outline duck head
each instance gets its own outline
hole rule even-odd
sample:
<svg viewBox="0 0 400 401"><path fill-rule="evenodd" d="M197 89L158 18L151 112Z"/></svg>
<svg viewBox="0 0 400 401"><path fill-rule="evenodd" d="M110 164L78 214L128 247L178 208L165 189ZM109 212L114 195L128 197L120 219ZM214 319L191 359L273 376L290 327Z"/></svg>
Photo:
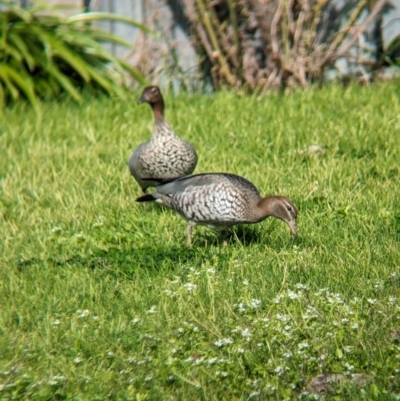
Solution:
<svg viewBox="0 0 400 401"><path fill-rule="evenodd" d="M263 198L258 202L257 206L263 219L269 217L269 216L277 218L287 223L293 235L296 235L297 231L297 227L296 220L298 211L296 207L290 199L286 197L274 195Z"/></svg>

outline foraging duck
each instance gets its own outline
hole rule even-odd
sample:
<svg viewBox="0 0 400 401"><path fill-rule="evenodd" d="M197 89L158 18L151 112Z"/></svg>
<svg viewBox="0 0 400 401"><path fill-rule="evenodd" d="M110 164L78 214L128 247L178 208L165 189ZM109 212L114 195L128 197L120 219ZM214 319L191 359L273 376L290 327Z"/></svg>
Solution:
<svg viewBox="0 0 400 401"><path fill-rule="evenodd" d="M160 89L156 86L147 86L143 91L138 103L149 103L152 108L155 121L151 139L147 142L140 144L130 157L129 164L129 169L131 174L139 184L144 193L149 186L154 186L158 182L153 180L154 178L161 179L169 179L181 177L192 173L196 166L198 157L196 152L192 145L182 140L176 135L171 127L164 119L164 101Z"/></svg>
<svg viewBox="0 0 400 401"><path fill-rule="evenodd" d="M135 200L138 202L155 201L163 204L179 213L188 223L186 231L188 245L191 245L192 229L195 225L206 225L220 231L222 240L226 239L227 231L233 225L243 223L257 223L271 216L282 220L287 223L294 236L297 232L296 218L298 210L291 200L283 196L273 195L262 198L258 190L251 182L244 178L233 174L225 173L206 173L188 176L173 180L161 182L156 186L156 193L143 195Z"/></svg>

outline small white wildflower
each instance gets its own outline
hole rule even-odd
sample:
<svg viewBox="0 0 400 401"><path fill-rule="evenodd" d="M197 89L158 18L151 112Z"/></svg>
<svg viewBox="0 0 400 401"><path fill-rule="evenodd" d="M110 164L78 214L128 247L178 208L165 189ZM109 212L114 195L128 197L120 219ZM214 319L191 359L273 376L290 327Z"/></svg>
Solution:
<svg viewBox="0 0 400 401"><path fill-rule="evenodd" d="M283 355L284 358L289 359L294 355L289 351L287 353L286 351Z"/></svg>
<svg viewBox="0 0 400 401"><path fill-rule="evenodd" d="M151 375L149 375L145 377L144 381L147 382L151 381L153 378Z"/></svg>
<svg viewBox="0 0 400 401"><path fill-rule="evenodd" d="M304 341L298 344L299 351L300 350L305 349L310 347L311 346L307 343L309 342Z"/></svg>
<svg viewBox="0 0 400 401"><path fill-rule="evenodd" d="M390 297L389 298L389 305L394 305L396 302L396 298L392 296Z"/></svg>
<svg viewBox="0 0 400 401"><path fill-rule="evenodd" d="M369 304L374 305L377 301L378 300L374 299L368 298L367 301Z"/></svg>
<svg viewBox="0 0 400 401"><path fill-rule="evenodd" d="M137 324L140 320L139 318L135 317L135 318L131 320L131 324L133 325Z"/></svg>
<svg viewBox="0 0 400 401"><path fill-rule="evenodd" d="M83 359L79 357L75 357L77 358L74 358L73 362L76 364L81 364L79 363L83 362Z"/></svg>
<svg viewBox="0 0 400 401"><path fill-rule="evenodd" d="M197 285L189 282L183 285L187 291L192 292L193 292L197 289Z"/></svg>
<svg viewBox="0 0 400 401"><path fill-rule="evenodd" d="M354 370L354 366L346 362L345 364L344 364L348 371L351 372Z"/></svg>
<svg viewBox="0 0 400 401"><path fill-rule="evenodd" d="M239 304L234 304L234 305L239 311L240 312L244 313L246 310L246 305L243 303L237 303Z"/></svg>
<svg viewBox="0 0 400 401"><path fill-rule="evenodd" d="M111 351L107 351L106 356L109 357L113 357L114 355L115 354Z"/></svg>
<svg viewBox="0 0 400 401"><path fill-rule="evenodd" d="M341 322L344 324L348 323L349 321L349 319L347 318L343 318L342 320L341 318Z"/></svg>
<svg viewBox="0 0 400 401"><path fill-rule="evenodd" d="M251 393L250 393L248 398L250 399L255 397L261 394L260 392L253 392Z"/></svg>
<svg viewBox="0 0 400 401"><path fill-rule="evenodd" d="M248 286L249 285L249 281L248 280L244 280L243 283L244 286Z"/></svg>
<svg viewBox="0 0 400 401"><path fill-rule="evenodd" d="M98 316L92 316L92 320L96 321L100 319L99 318Z"/></svg>
<svg viewBox="0 0 400 401"><path fill-rule="evenodd" d="M211 358L206 362L210 365L213 365L217 362L218 358L214 357L215 358Z"/></svg>
<svg viewBox="0 0 400 401"><path fill-rule="evenodd" d="M89 315L90 313L91 312L87 309L83 310L79 315L78 318L83 318ZM80 312L79 310L78 312Z"/></svg>
<svg viewBox="0 0 400 401"><path fill-rule="evenodd" d="M183 328L179 327L177 330L178 334L183 334L185 331Z"/></svg>
<svg viewBox="0 0 400 401"><path fill-rule="evenodd" d="M56 326L60 325L61 324L60 320L56 319L57 320L54 320L52 324Z"/></svg>
<svg viewBox="0 0 400 401"><path fill-rule="evenodd" d="M154 305L152 306L151 306L149 310L148 309L146 313L149 314L155 314L156 312L156 306Z"/></svg>
<svg viewBox="0 0 400 401"><path fill-rule="evenodd" d="M286 315L281 315L279 312L276 316L276 318L282 322L286 323L287 322L291 319Z"/></svg>
<svg viewBox="0 0 400 401"><path fill-rule="evenodd" d="M245 328L245 329L241 331L241 336L247 338L251 338L252 336L252 334L250 330L248 329L250 328Z"/></svg>
<svg viewBox="0 0 400 401"><path fill-rule="evenodd" d="M346 353L350 353L352 352L354 347L350 346L344 346L343 349Z"/></svg>
<svg viewBox="0 0 400 401"><path fill-rule="evenodd" d="M237 350L237 353L242 354L246 351L242 348L240 346Z"/></svg>
<svg viewBox="0 0 400 401"><path fill-rule="evenodd" d="M62 230L62 228L57 226L55 228L54 226L51 230L51 233L55 234L61 232Z"/></svg>
<svg viewBox="0 0 400 401"><path fill-rule="evenodd" d="M290 330L292 327L292 325L285 325L284 330L286 331L290 331Z"/></svg>
<svg viewBox="0 0 400 401"><path fill-rule="evenodd" d="M390 275L391 278L394 279L397 277L397 272L392 272Z"/></svg>
<svg viewBox="0 0 400 401"><path fill-rule="evenodd" d="M220 376L221 374L221 377L225 378L229 376L229 373L225 372L221 372Z"/></svg>
<svg viewBox="0 0 400 401"><path fill-rule="evenodd" d="M333 337L333 333L331 332L327 332L326 335L328 337Z"/></svg>
<svg viewBox="0 0 400 401"><path fill-rule="evenodd" d="M253 309L259 308L261 305L261 300L257 299L252 299L249 304Z"/></svg>
<svg viewBox="0 0 400 401"><path fill-rule="evenodd" d="M283 366L279 366L275 368L274 371L278 376L282 374L284 372L285 368Z"/></svg>
<svg viewBox="0 0 400 401"><path fill-rule="evenodd" d="M53 380L60 382L63 382L67 380L68 379L64 376L58 375L54 376L50 379Z"/></svg>
<svg viewBox="0 0 400 401"><path fill-rule="evenodd" d="M260 347L259 348L263 346L263 343L260 342L256 344L258 346L256 347Z"/></svg>
<svg viewBox="0 0 400 401"><path fill-rule="evenodd" d="M207 271L208 274L215 274L215 269L211 268L208 268Z"/></svg>
<svg viewBox="0 0 400 401"><path fill-rule="evenodd" d="M289 290L288 293L288 297L292 300L298 299L299 297L299 295L293 291Z"/></svg>

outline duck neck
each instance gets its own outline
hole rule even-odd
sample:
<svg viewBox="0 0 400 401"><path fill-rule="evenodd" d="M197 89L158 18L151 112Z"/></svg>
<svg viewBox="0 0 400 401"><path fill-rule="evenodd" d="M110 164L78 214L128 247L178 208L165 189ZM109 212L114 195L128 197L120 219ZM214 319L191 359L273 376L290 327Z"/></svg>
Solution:
<svg viewBox="0 0 400 401"><path fill-rule="evenodd" d="M269 197L266 197L262 198L257 202L256 207L254 211L254 217L257 222L261 221L265 219L273 214L273 198Z"/></svg>
<svg viewBox="0 0 400 401"><path fill-rule="evenodd" d="M153 112L154 118L156 122L163 122L164 120L164 104L163 100L158 101L160 102L152 103L151 105Z"/></svg>

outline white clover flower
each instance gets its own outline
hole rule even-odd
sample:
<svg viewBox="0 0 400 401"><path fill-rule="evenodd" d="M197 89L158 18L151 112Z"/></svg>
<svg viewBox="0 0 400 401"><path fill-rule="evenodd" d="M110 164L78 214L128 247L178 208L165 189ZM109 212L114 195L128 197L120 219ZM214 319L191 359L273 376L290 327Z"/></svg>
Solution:
<svg viewBox="0 0 400 401"><path fill-rule="evenodd" d="M115 354L111 351L107 351L106 356L109 357L113 357L114 355Z"/></svg>
<svg viewBox="0 0 400 401"><path fill-rule="evenodd" d="M256 344L258 346L256 347L260 347L259 348L263 346L263 343L260 342Z"/></svg>
<svg viewBox="0 0 400 401"><path fill-rule="evenodd" d="M189 282L183 285L188 292L193 292L197 289L197 285Z"/></svg>
<svg viewBox="0 0 400 401"><path fill-rule="evenodd" d="M285 325L284 330L286 331L290 331L290 329L294 326L290 325Z"/></svg>
<svg viewBox="0 0 400 401"><path fill-rule="evenodd" d="M178 335L179 334L183 334L185 332L184 328L179 327L177 330Z"/></svg>
<svg viewBox="0 0 400 401"><path fill-rule="evenodd" d="M284 353L283 356L284 358L289 359L294 355L289 351L288 351Z"/></svg>
<svg viewBox="0 0 400 401"><path fill-rule="evenodd" d="M152 306L151 306L149 310L146 311L147 314L155 314L156 312L156 306L154 305Z"/></svg>
<svg viewBox="0 0 400 401"><path fill-rule="evenodd" d="M237 353L242 354L246 351L242 348L240 346L237 350Z"/></svg>
<svg viewBox="0 0 400 401"><path fill-rule="evenodd" d="M83 359L79 357L75 357L77 358L74 358L73 362L75 363L73 364L79 364L84 361L83 360Z"/></svg>
<svg viewBox="0 0 400 401"><path fill-rule="evenodd" d="M257 299L252 299L249 304L253 309L259 308L261 304L261 300Z"/></svg>
<svg viewBox="0 0 400 401"><path fill-rule="evenodd" d="M139 318L135 317L136 318L132 319L130 323L133 325L137 324L140 320Z"/></svg>
<svg viewBox="0 0 400 401"><path fill-rule="evenodd" d="M344 324L349 323L349 319L348 318L344 318L340 320L342 321L341 322Z"/></svg>
<svg viewBox="0 0 400 401"><path fill-rule="evenodd" d="M377 301L378 300L374 299L368 298L367 301L369 304L374 305Z"/></svg>
<svg viewBox="0 0 400 401"><path fill-rule="evenodd" d="M52 324L56 326L60 325L61 324L60 320L56 319L57 320L54 320Z"/></svg>
<svg viewBox="0 0 400 401"><path fill-rule="evenodd" d="M355 322L357 323L355 323L351 325L351 328L355 330L359 328L359 323Z"/></svg>
<svg viewBox="0 0 400 401"><path fill-rule="evenodd" d="M217 362L218 358L214 357L215 358L211 358L206 362L210 365L213 365Z"/></svg>

